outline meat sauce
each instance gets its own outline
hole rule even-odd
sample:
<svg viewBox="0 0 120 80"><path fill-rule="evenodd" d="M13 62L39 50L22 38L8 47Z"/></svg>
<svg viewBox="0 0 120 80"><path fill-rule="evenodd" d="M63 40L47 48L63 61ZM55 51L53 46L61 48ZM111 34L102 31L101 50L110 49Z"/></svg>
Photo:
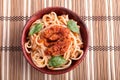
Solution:
<svg viewBox="0 0 120 80"><path fill-rule="evenodd" d="M71 38L69 37L70 31L69 29L61 26L56 25L46 30L41 34L41 38L44 39L44 44L47 48L45 52L46 55L54 55L52 56L62 55L66 52L71 42Z"/></svg>

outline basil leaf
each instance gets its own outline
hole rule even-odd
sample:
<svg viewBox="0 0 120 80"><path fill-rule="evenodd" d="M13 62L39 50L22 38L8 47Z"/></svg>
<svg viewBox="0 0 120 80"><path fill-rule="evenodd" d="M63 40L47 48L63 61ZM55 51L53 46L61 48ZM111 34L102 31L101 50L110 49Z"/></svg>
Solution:
<svg viewBox="0 0 120 80"><path fill-rule="evenodd" d="M56 67L62 66L61 65L66 63L66 60L61 56L54 56L49 60L48 64L49 62L49 66Z"/></svg>
<svg viewBox="0 0 120 80"><path fill-rule="evenodd" d="M40 23L38 23L34 25L30 30L29 34L32 35L35 33L39 32L42 28L42 24Z"/></svg>
<svg viewBox="0 0 120 80"><path fill-rule="evenodd" d="M72 31L78 33L79 33L79 28L77 27L77 23L75 21L71 20L70 19L67 23L67 27Z"/></svg>

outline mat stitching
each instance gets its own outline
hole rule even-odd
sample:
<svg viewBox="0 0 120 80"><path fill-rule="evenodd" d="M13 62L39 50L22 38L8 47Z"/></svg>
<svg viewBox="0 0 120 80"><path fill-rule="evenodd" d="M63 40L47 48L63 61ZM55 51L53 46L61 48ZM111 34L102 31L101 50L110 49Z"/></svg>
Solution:
<svg viewBox="0 0 120 80"><path fill-rule="evenodd" d="M108 50L112 51L112 50L116 51L120 51L120 46L89 46L89 51L93 50L94 51L108 51ZM22 51L21 46L8 46L10 47L4 46L6 47L1 46L0 49L0 51L4 50L5 51Z"/></svg>
<svg viewBox="0 0 120 80"><path fill-rule="evenodd" d="M97 21L108 21L106 20L110 21L112 20L115 21L120 21L120 16L80 16L80 18L84 21L88 20L89 22L90 20ZM0 21L6 20L6 21L10 20L11 21L20 21L27 20L31 17L25 16L9 16L11 17L5 16L0 16Z"/></svg>

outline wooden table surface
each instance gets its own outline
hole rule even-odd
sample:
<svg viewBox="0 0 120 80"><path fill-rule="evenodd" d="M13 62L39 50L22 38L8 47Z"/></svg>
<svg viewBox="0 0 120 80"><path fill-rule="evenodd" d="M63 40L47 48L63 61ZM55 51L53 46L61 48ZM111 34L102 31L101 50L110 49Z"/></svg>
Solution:
<svg viewBox="0 0 120 80"><path fill-rule="evenodd" d="M0 0L0 80L120 80L120 0ZM86 24L88 28L90 37L90 41L89 50L86 57L85 58L78 67L77 67L73 70L67 73L60 75L52 75L44 74L36 70L29 65L23 56L20 45L21 34L25 23L33 13L46 7L50 7L52 6L61 6L70 9L78 14L81 18Z"/></svg>

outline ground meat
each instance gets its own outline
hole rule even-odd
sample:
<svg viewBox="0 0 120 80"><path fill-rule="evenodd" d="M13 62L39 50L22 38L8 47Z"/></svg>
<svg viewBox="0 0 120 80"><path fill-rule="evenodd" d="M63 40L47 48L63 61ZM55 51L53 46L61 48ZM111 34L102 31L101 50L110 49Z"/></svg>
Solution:
<svg viewBox="0 0 120 80"><path fill-rule="evenodd" d="M47 49L45 52L47 54L56 56L54 55L64 55L64 54L67 50L70 44L70 39L65 39L62 41L58 41L52 46L48 48Z"/></svg>
<svg viewBox="0 0 120 80"><path fill-rule="evenodd" d="M51 28L46 30L45 32L44 30L43 36L48 39L48 40L53 41L57 40L61 38L68 37L68 35L70 32L71 31L67 28L59 26L55 26L51 27Z"/></svg>
<svg viewBox="0 0 120 80"><path fill-rule="evenodd" d="M43 38L44 36L44 44L47 48L45 52L46 55L55 55L53 56L59 55L63 55L66 51L68 48L70 44L71 40L68 35L70 34L70 30L67 28L59 26L54 26L44 31L41 35Z"/></svg>

